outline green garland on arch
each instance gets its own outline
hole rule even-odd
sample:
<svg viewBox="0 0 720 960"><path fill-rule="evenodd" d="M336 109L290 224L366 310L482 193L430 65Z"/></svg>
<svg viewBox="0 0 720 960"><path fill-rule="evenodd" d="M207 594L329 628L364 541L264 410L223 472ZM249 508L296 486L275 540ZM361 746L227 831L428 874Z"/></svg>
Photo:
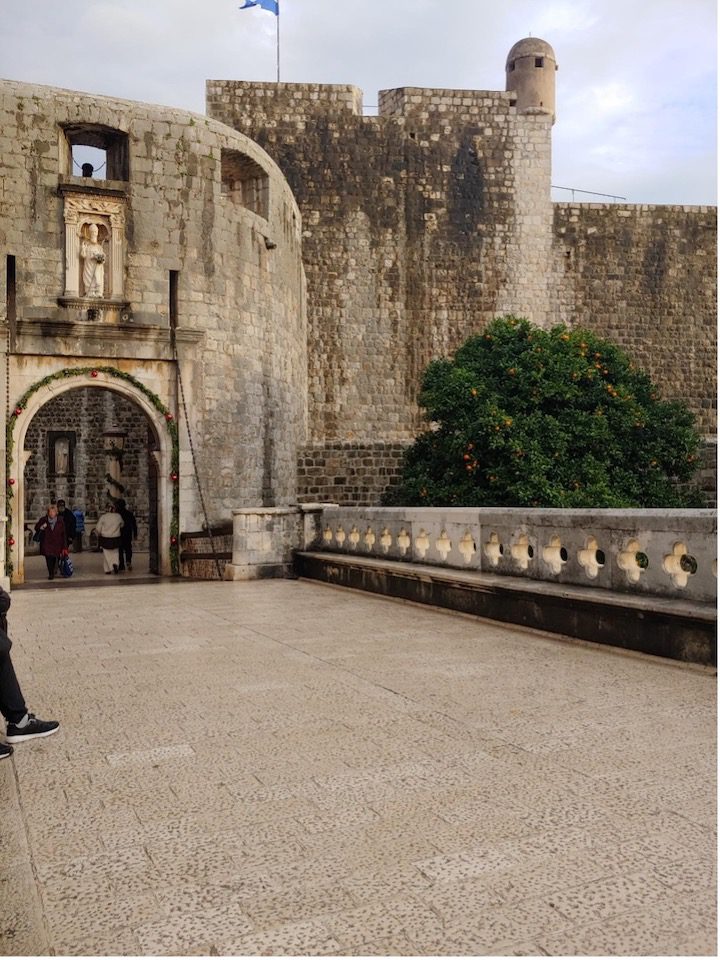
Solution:
<svg viewBox="0 0 720 960"><path fill-rule="evenodd" d="M18 400L8 418L6 426L6 504L7 524L6 543L9 548L12 525L12 502L14 498L14 489L10 482L13 457L13 434L16 421L24 412L28 401L33 394L55 381L83 376L90 376L94 373L104 373L116 379L125 381L141 392L164 417L171 440L171 471L175 477L179 477L179 437L178 426L174 416L157 395L131 374L110 366L87 366L66 368L48 375L31 386ZM172 575L180 574L179 546L179 485L176 479L173 484L172 512L170 530L170 558ZM10 577L14 569L9 550L6 550L6 575Z"/></svg>

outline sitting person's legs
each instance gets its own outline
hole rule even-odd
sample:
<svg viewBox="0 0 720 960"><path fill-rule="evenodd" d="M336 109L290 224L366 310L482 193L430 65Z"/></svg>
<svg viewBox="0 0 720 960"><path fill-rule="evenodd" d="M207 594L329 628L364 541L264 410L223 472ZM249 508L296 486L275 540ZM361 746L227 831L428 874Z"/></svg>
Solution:
<svg viewBox="0 0 720 960"><path fill-rule="evenodd" d="M7 723L6 740L10 743L50 735L60 727L58 721L42 721L28 711L19 685L10 654L12 643L6 633L0 629L0 711ZM12 747L0 743L0 760L13 754Z"/></svg>

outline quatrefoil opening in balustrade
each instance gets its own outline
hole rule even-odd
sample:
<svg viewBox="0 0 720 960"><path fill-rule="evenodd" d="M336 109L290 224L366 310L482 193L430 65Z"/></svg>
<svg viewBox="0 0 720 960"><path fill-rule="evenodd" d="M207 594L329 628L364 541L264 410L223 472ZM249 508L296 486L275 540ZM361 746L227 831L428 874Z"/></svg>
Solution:
<svg viewBox="0 0 720 960"><path fill-rule="evenodd" d="M392 535L386 526L382 531L380 539L380 543L384 553L387 553L392 545Z"/></svg>
<svg viewBox="0 0 720 960"><path fill-rule="evenodd" d="M349 534L348 539L352 549L356 549L358 544L360 540L360 534L358 529L354 524Z"/></svg>
<svg viewBox="0 0 720 960"><path fill-rule="evenodd" d="M543 548L542 555L544 561L550 568L553 574L558 574L568 559L568 554L567 549L563 546L559 536L553 536L547 546Z"/></svg>
<svg viewBox="0 0 720 960"><path fill-rule="evenodd" d="M606 559L605 554L599 547L598 540L594 537L587 537L585 548L578 551L578 561L585 571L589 578L593 579L597 578L599 571L605 564Z"/></svg>
<svg viewBox="0 0 720 960"><path fill-rule="evenodd" d="M403 555L407 552L411 544L411 540L409 535L405 529L403 528L400 532L397 538L397 544L400 550Z"/></svg>
<svg viewBox="0 0 720 960"><path fill-rule="evenodd" d="M326 543L330 543L333 538L333 533L331 528L328 525L323 531L323 541Z"/></svg>
<svg viewBox="0 0 720 960"><path fill-rule="evenodd" d="M511 545L511 555L513 559L522 571L527 570L530 561L534 556L534 549L530 542L528 534L522 534L515 543Z"/></svg>
<svg viewBox="0 0 720 960"><path fill-rule="evenodd" d="M671 575L673 582L677 587L681 588L685 587L690 576L694 575L697 571L698 564L694 556L689 553L686 544L681 542L675 542L672 553L664 556L663 561L663 568L667 573Z"/></svg>
<svg viewBox="0 0 720 960"><path fill-rule="evenodd" d="M415 547L420 559L424 559L427 552L430 546L430 540L427 531L422 528L415 540Z"/></svg>
<svg viewBox="0 0 720 960"><path fill-rule="evenodd" d="M630 539L625 547L618 554L617 561L618 565L626 574L627 579L629 583L637 583L643 573L649 565L649 560L646 553L642 550L641 545L637 539Z"/></svg>
<svg viewBox="0 0 720 960"><path fill-rule="evenodd" d="M459 543L458 547L459 551L463 557L466 564L470 564L473 556L477 551L475 542L470 532L466 531Z"/></svg>
<svg viewBox="0 0 720 960"><path fill-rule="evenodd" d="M364 535L363 540L365 546L368 551L372 551L374 545L376 541L376 537L374 532L372 528L368 527Z"/></svg>
<svg viewBox="0 0 720 960"><path fill-rule="evenodd" d="M497 533L493 532L490 536L489 540L485 543L483 548L486 557L492 566L497 566L501 557L504 555L504 546L501 542Z"/></svg>
<svg viewBox="0 0 720 960"><path fill-rule="evenodd" d="M452 548L452 543L448 536L446 530L442 530L440 537L435 541L435 547L439 554L443 562L445 561Z"/></svg>
<svg viewBox="0 0 720 960"><path fill-rule="evenodd" d="M339 526L336 532L335 537L337 543L342 546L346 538L346 534L343 527Z"/></svg>

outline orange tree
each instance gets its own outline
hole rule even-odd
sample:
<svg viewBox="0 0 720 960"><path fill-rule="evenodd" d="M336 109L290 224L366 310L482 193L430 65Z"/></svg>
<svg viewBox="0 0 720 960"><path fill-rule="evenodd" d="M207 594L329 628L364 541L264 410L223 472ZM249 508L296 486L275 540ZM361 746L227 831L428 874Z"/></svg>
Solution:
<svg viewBox="0 0 720 960"><path fill-rule="evenodd" d="M656 387L617 346L585 330L560 327L547 331L532 325L528 320L508 316L494 320L483 334L473 336L460 347L452 359L434 360L425 371L419 400L431 425L407 451L401 480L386 497L386 504L471 506L475 505L614 508L701 506L701 495L695 490L683 493L677 485L688 482L695 473L700 439L691 413L678 403L660 401Z"/></svg>

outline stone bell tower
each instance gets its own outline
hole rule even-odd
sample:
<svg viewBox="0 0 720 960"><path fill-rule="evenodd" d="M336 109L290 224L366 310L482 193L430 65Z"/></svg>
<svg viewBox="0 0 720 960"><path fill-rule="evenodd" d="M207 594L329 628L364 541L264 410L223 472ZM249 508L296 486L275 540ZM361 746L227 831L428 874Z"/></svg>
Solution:
<svg viewBox="0 0 720 960"><path fill-rule="evenodd" d="M529 37L515 43L509 52L506 63L506 91L514 91L517 95L517 110L522 113L537 112L550 114L555 123L555 73L558 69L553 48L545 40Z"/></svg>

